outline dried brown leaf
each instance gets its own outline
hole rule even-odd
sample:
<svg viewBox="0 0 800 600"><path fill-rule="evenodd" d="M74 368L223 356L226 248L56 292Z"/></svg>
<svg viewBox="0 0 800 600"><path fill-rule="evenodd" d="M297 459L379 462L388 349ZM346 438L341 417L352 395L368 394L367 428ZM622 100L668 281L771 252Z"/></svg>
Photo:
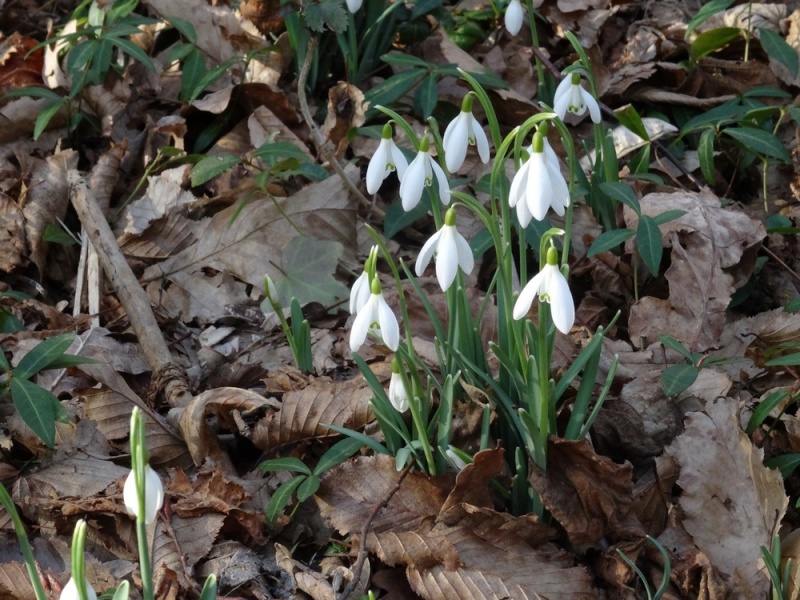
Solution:
<svg viewBox="0 0 800 600"><path fill-rule="evenodd" d="M26 240L23 214L16 203L5 193L0 192L0 270L9 272L25 263Z"/></svg>

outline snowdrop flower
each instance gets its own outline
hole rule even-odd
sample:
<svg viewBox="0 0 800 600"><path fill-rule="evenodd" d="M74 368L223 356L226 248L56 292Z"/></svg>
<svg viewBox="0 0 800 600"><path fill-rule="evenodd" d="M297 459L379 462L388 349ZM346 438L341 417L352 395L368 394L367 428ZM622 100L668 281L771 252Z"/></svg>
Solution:
<svg viewBox="0 0 800 600"><path fill-rule="evenodd" d="M363 0L346 0L347 7L351 13L356 13L361 7L363 3Z"/></svg>
<svg viewBox="0 0 800 600"><path fill-rule="evenodd" d="M464 458L470 458L461 450L449 444L445 453L451 464L459 471L463 470L466 466L472 462L471 459L468 463Z"/></svg>
<svg viewBox="0 0 800 600"><path fill-rule="evenodd" d="M356 314L368 301L371 293L369 282L372 275L373 277L376 269L375 263L379 249L378 245L373 245L367 258L364 264L364 270L354 283L351 289L349 304L349 311L351 315Z"/></svg>
<svg viewBox="0 0 800 600"><path fill-rule="evenodd" d="M522 166L513 178L509 195L509 206L517 208L517 215L522 227L527 227L532 218L541 221L551 206L558 216L563 216L570 202L569 189L561 172L555 152L547 145L549 152L545 150L546 138L538 132L534 134L530 158Z"/></svg>
<svg viewBox="0 0 800 600"><path fill-rule="evenodd" d="M145 515L144 520L148 525L154 521L158 512L162 508L164 492L162 481L156 472L149 465L145 465ZM126 509L129 515L134 516L138 518L138 508L139 506L134 471L131 471L125 482L123 490L123 498Z"/></svg>
<svg viewBox="0 0 800 600"><path fill-rule="evenodd" d="M557 88L554 97L554 112L563 120L567 112L573 113L579 116L583 116L588 108L591 119L594 123L601 123L601 115L599 106L597 100L581 86L581 75L577 72L572 72L563 79Z"/></svg>
<svg viewBox="0 0 800 600"><path fill-rule="evenodd" d="M85 596L89 600L97 600L97 596L85 575L84 549L85 545L86 528L87 526L85 521L81 519L77 522L73 533L72 544L70 549L71 555L71 561L72 575L60 594L60 600L78 600L82 597L78 588L78 581L83 581L83 585Z"/></svg>
<svg viewBox="0 0 800 600"><path fill-rule="evenodd" d="M433 256L436 255L436 268L437 278L443 291L447 290L454 281L459 265L464 273L468 274L472 271L474 264L474 259L472 251L467 241L456 229L456 212L451 206L446 213L444 223L441 229L431 236L423 246L416 262L415 271L418 277L422 275Z"/></svg>
<svg viewBox="0 0 800 600"><path fill-rule="evenodd" d="M547 251L546 264L538 274L525 285L516 302L513 309L513 319L518 320L526 316L532 304L534 297L538 294L540 302L549 302L553 322L557 329L563 333L568 334L574 322L575 315L573 299L566 280L558 265L558 253L555 247L551 246Z"/></svg>
<svg viewBox="0 0 800 600"><path fill-rule="evenodd" d="M447 169L452 173L461 168L465 159L468 145L476 145L481 161L487 163L490 157L490 152L487 138L485 133L472 113L473 100L471 92L464 97L460 114L447 126L443 139L443 144Z"/></svg>
<svg viewBox="0 0 800 600"><path fill-rule="evenodd" d="M392 127L389 122L383 128L381 141L375 153L369 163L366 175L366 185L368 193L373 194L378 191L383 181L392 171L397 170L398 177L402 182L402 179L408 164L404 156L400 150L395 144L392 138Z"/></svg>
<svg viewBox="0 0 800 600"><path fill-rule="evenodd" d="M392 372L389 385L388 397L392 405L398 412L403 413L409 409L409 398L400 373L400 362L395 356L392 360Z"/></svg>
<svg viewBox="0 0 800 600"><path fill-rule="evenodd" d="M504 20L507 31L512 35L517 35L521 29L523 22L524 14L524 10L521 4L520 0L511 0L505 11Z"/></svg>
<svg viewBox="0 0 800 600"><path fill-rule="evenodd" d="M76 581L71 577L68 582L64 587L59 597L62 600L79 600L79 596ZM97 600L97 594L86 579L86 592L88 600Z"/></svg>
<svg viewBox="0 0 800 600"><path fill-rule="evenodd" d="M399 327L398 322L382 295L379 279L374 275L370 285L371 293L369 299L358 312L352 326L350 338L350 345L352 352L357 352L366 339L367 334L371 333L382 340L384 344L395 352L399 345Z"/></svg>
<svg viewBox="0 0 800 600"><path fill-rule="evenodd" d="M432 185L434 174L437 181L440 200L444 205L448 205L450 201L450 193L448 181L441 167L431 158L429 150L430 142L427 135L422 138L417 155L406 170L401 180L399 192L402 202L403 209L407 212L416 207L420 200L424 187Z"/></svg>

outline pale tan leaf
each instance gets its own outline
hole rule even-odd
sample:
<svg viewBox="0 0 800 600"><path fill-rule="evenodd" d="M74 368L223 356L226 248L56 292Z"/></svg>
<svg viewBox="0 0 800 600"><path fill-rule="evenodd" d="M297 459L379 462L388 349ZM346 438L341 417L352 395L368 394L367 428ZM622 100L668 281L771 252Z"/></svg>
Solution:
<svg viewBox="0 0 800 600"><path fill-rule="evenodd" d="M291 391L284 394L280 410L269 414L258 422L253 431L252 442L260 449L265 452L292 442L333 435L337 435L324 425L328 424L353 429L360 429L373 418L368 404L374 395L368 386L361 377L343 382L316 380L301 390Z"/></svg>
<svg viewBox="0 0 800 600"><path fill-rule="evenodd" d="M685 515L683 525L699 549L707 555L715 568L731 578L733 598L749 599L765 598L769 590L769 581L760 559L760 546L770 547L772 535L778 528L788 505L780 472L763 466L763 451L752 444L741 428L737 400L730 398L722 398L706 407L705 413L689 413L686 429L667 450L667 454L675 459L681 466L678 484L683 491L678 503Z"/></svg>
<svg viewBox="0 0 800 600"><path fill-rule="evenodd" d="M221 514L207 514L196 517L183 517L173 514L167 526L161 519L157 519L152 554L154 580L157 589L160 582L176 574L182 588L186 589L191 581L192 569L198 561L205 557L211 549L214 541L224 522L225 516Z"/></svg>
<svg viewBox="0 0 800 600"><path fill-rule="evenodd" d="M17 204L7 194L0 192L0 271L9 272L25 263L26 241L23 215Z"/></svg>

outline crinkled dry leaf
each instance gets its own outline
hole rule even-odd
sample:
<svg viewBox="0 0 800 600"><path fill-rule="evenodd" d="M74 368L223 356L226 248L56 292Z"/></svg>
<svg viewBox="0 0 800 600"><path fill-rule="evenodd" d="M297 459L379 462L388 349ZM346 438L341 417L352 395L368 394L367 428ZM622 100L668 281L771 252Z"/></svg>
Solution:
<svg viewBox="0 0 800 600"><path fill-rule="evenodd" d="M196 517L182 517L174 513L170 518L168 527L160 518L157 522L152 554L154 582L157 588L163 581L176 576L182 590L187 590L194 583L192 567L208 554L218 533L222 527L225 517L221 514L207 514Z"/></svg>
<svg viewBox="0 0 800 600"><path fill-rule="evenodd" d="M769 591L769 580L760 558L760 546L770 547L772 536L778 529L788 504L781 474L763 465L763 451L752 444L741 428L737 401L732 398L722 398L706 406L705 413L690 413L686 422L686 429L667 450L667 454L675 459L681 466L678 484L683 491L678 503L685 515L683 525L697 547L708 556L713 566L730 578L733 598L751 599L764 598Z"/></svg>
<svg viewBox="0 0 800 600"><path fill-rule="evenodd" d="M4 193L0 192L0 271L9 272L24 264L26 260L26 240L23 214L16 202Z"/></svg>

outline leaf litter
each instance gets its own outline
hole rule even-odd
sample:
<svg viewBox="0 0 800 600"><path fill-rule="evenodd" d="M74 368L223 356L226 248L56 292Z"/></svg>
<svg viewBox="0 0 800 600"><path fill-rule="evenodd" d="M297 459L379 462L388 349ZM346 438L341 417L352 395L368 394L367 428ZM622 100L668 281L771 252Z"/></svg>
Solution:
<svg viewBox="0 0 800 600"><path fill-rule="evenodd" d="M625 319L605 340L598 383L617 354L620 362L612 394L587 441L550 440L551 465L546 474L531 470L528 477L551 516L550 522L508 514L494 484L512 481L501 448L480 451L463 471L433 478L396 469L395 461L381 454L357 456L324 474L317 494L270 530L262 512L287 473L262 474L256 467L261 457L295 456L312 465L336 439L328 424L377 435L367 384L355 373L346 344L348 318L338 309L348 294L341 265L358 266L363 213L343 180L270 182L267 195L251 184L255 173L244 165L192 187L184 164L143 176L139 159L150 165L163 145L181 149L200 134L199 121L232 113L235 120L212 146L210 155L248 154L268 140L289 143L311 160L315 154L284 78L293 57L284 49L236 64L190 107L172 110L130 93L136 85L177 99L177 76L159 56L155 75L126 71L114 87L87 91L86 101L101 122L102 137L79 149L95 165L111 143L122 152L113 179L96 185L127 208L108 214L120 246L147 291L160 330L187 375L192 403L174 407L158 397L147 354L131 331L124 300L101 288L102 329L66 312L78 262L72 248L53 243L51 225L69 219L67 171L79 165L77 152L57 142L67 121L60 114L37 142L29 139L43 102L29 97L3 100L0 157L0 292L23 291L32 298L0 297L0 310L24 322L27 330L0 334L1 349L14 365L40 340L70 329L80 334L74 348L99 362L38 375L35 382L59 395L69 422L56 424L57 451L48 451L6 403L2 472L26 521L35 529L34 552L55 592L69 577L69 537L78 516L90 521L87 574L97 589L109 589L120 577L136 576L134 531L121 500L131 408L144 409L151 462L165 477L170 508L153 532L156 588L182 597L196 590L195 576L218 572L228 593L257 598L336 597L344 581L359 575L361 593L382 583L391 598L643 598L632 572L614 552L620 548L657 582L664 564L643 542L646 533L662 541L673 566L668 598L765 598L770 589L759 549L784 536L786 556L796 556L797 518L788 505L797 483L764 466L764 457L799 449L797 418L793 411L768 431L744 432L757 400L774 388L796 385L796 370L765 365L776 350L800 337L800 319L770 298L757 308L730 305L748 282L761 275L788 300L798 295L793 234L769 233L757 189L744 190L728 205L719 188L686 191L691 180L655 160L652 169L670 174L671 186L637 182L643 216L679 209L684 215L659 226L664 249L662 277L650 279L637 270L634 246L588 258L585 251L600 230L587 211L576 210L573 276L584 285L578 320L591 331L622 308ZM782 64L763 53L743 63L729 47L686 71L675 56L687 49L683 5L658 2L643 20L631 6L600 1L543 3L549 56L559 67L569 63L557 43L564 28L575 32L597 61L604 101L617 107L629 102L712 108L760 84L785 89L798 83ZM472 72L487 67L510 80L510 89L493 91L504 126L515 126L537 109L529 41L504 39L467 54L441 29L408 50L439 66L452 63ZM264 32L282 19L269 3L244 2L240 14L225 5L145 1L160 16L179 14L192 23L210 69L265 44ZM309 377L292 369L284 340L259 310L265 273L280 281L281 299L299 298L311 316L317 374ZM15 33L2 41L0 84L10 89L39 83L41 57L26 53L32 39ZM696 382L674 397L665 393L660 374L685 358L658 340L665 333L693 352L728 361L699 371ZM33 597L8 521L4 519L0 587L9 597ZM755 3L747 19L798 47L798 7ZM464 440L475 438L486 393L476 387L454 416ZM340 154L348 152L346 130L362 123L360 115L327 120L327 132ZM776 213L797 227L796 189L778 179ZM696 33L743 23L742 5L710 18ZM433 341L420 307L409 312L420 348ZM389 382L385 351L376 346L366 354L378 379ZM585 333L558 346L565 363L586 338ZM456 102L462 89L440 82L441 98ZM619 221L635 231L639 217L626 207ZM623 152L641 150L641 139L620 137ZM342 546L338 557L315 559L333 541ZM342 84L340 94L355 98L368 90ZM425 287L435 308L445 304L434 286ZM493 311L486 310L486 338L496 330ZM785 263L759 261L771 247ZM369 558L359 574L353 568L362 549ZM358 186L359 169L349 166L346 176ZM392 251L407 258L416 253L394 244ZM338 95L314 100L330 109ZM389 209L387 193L376 199L378 208ZM683 162L700 176L689 152Z"/></svg>

